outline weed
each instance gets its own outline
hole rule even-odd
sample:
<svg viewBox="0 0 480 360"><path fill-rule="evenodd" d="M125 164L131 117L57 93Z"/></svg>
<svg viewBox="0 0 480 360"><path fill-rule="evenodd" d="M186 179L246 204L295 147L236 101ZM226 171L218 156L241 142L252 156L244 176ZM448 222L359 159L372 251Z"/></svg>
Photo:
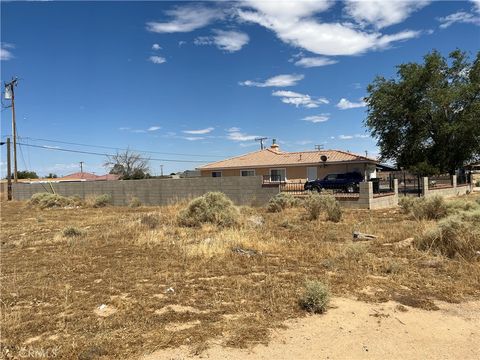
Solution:
<svg viewBox="0 0 480 360"><path fill-rule="evenodd" d="M214 224L223 227L229 227L238 225L240 214L238 210L233 203L224 193L218 192L209 192L204 195L194 199L189 203L187 207L178 214L177 219L180 225L191 227L197 227L203 224L208 223Z"/></svg>
<svg viewBox="0 0 480 360"><path fill-rule="evenodd" d="M151 229L153 229L157 227L159 223L159 220L157 216L152 214L144 214L140 219L140 223L145 226Z"/></svg>
<svg viewBox="0 0 480 360"><path fill-rule="evenodd" d="M129 207L134 208L136 208L142 206L142 204L139 198L135 197L132 197L129 204Z"/></svg>
<svg viewBox="0 0 480 360"><path fill-rule="evenodd" d="M415 219L420 220L424 219L429 220L435 220L443 218L449 214L449 208L443 197L436 196L425 198L426 197L416 198L405 197L401 199L399 203L402 208L404 213L412 215Z"/></svg>
<svg viewBox="0 0 480 360"><path fill-rule="evenodd" d="M112 199L110 195L108 194L101 194L103 195L93 196L88 198L87 201L87 205L88 205L95 208L104 207L111 203Z"/></svg>
<svg viewBox="0 0 480 360"><path fill-rule="evenodd" d="M323 313L326 311L330 298L330 293L328 287L321 282L316 280L307 280L304 285L304 292L300 300L300 306L304 309L310 312L315 313Z"/></svg>
<svg viewBox="0 0 480 360"><path fill-rule="evenodd" d="M75 227L67 227L63 229L62 234L65 237L78 237L83 235L84 233L83 231Z"/></svg>
<svg viewBox="0 0 480 360"><path fill-rule="evenodd" d="M267 211L270 212L280 212L287 208L296 206L299 204L299 200L295 198L292 194L284 192L281 192L270 199L269 203L267 205Z"/></svg>
<svg viewBox="0 0 480 360"><path fill-rule="evenodd" d="M318 219L321 213L324 212L326 213L326 219L330 221L337 222L341 220L342 215L342 211L339 203L334 196L328 195L321 195L315 192L310 192L307 196L304 201L304 206L307 212L307 214L310 220L314 220Z"/></svg>

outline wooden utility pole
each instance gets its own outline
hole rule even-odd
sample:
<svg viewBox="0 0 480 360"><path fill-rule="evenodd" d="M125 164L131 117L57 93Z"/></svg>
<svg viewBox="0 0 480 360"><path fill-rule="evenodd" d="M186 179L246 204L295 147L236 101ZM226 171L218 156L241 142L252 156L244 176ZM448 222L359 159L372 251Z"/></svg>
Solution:
<svg viewBox="0 0 480 360"><path fill-rule="evenodd" d="M259 141L260 143L261 150L264 150L264 145L263 143L265 139L266 141L267 137L259 137L254 139L255 141Z"/></svg>
<svg viewBox="0 0 480 360"><path fill-rule="evenodd" d="M10 138L6 138L7 156L7 200L12 200L12 192L11 173L11 157L10 142Z"/></svg>
<svg viewBox="0 0 480 360"><path fill-rule="evenodd" d="M15 108L15 87L17 84L17 79L13 79L10 83L6 83L5 85L6 89L6 94L8 89L11 101L12 113L12 126L13 144L14 166L14 182L16 183L18 182L17 169L17 158L16 135L16 131Z"/></svg>
<svg viewBox="0 0 480 360"><path fill-rule="evenodd" d="M84 162L82 161L78 162L80 163L80 168L82 174L83 172L83 166Z"/></svg>

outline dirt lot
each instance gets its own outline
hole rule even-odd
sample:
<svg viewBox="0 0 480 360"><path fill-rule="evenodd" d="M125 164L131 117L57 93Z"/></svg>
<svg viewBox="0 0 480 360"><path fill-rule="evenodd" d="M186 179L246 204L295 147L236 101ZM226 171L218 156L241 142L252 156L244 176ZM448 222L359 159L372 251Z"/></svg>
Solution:
<svg viewBox="0 0 480 360"><path fill-rule="evenodd" d="M199 229L176 226L175 217L181 206L128 208L120 207L41 210L19 202L1 202L1 262L2 352L5 358L53 356L66 359L137 358L146 355L162 358L162 353L174 356L173 348L180 348L180 358L190 354L209 354L214 358L236 358L246 356L241 348L254 349L260 358L267 358L271 350L259 350L270 341L289 344L290 336L306 336L301 328L312 325L313 337L321 337L317 327L328 326L324 344L329 344L329 335L339 341L331 319L338 315L336 329L341 327L350 306L358 306L357 312L375 323L395 325L399 329L419 323L416 314L424 314L424 329L439 328L442 319L451 322L452 331L466 341L452 346L463 347L479 337L478 328L470 327L444 315L443 311L462 313L475 306L480 298L480 262L447 259L403 245L401 241L418 235L433 225L433 221L415 221L400 213L398 209L374 211L346 210L340 223L305 220L303 210L299 208L271 214L262 209L242 208L242 224L240 228L222 229L208 224ZM317 279L329 285L337 308L331 309L324 315L307 316L297 303L305 279ZM366 345L372 358L391 357L389 352L374 352L375 342L362 344L360 324L350 333L343 331L346 345L357 338L361 348L349 354L364 354ZM374 241L352 243L353 230L376 234L378 238ZM254 256L231 250L236 247L261 251ZM342 353L323 352L323 358L342 358ZM66 227L74 227L80 233L65 232ZM380 326L374 332L381 337L384 329ZM310 345L297 342L297 350ZM456 357L453 351L441 358ZM388 335L393 336L397 328L392 328ZM469 323L466 316L456 316ZM455 304L468 301L473 305ZM438 342L445 337L439 333ZM465 353L466 358L475 353Z"/></svg>

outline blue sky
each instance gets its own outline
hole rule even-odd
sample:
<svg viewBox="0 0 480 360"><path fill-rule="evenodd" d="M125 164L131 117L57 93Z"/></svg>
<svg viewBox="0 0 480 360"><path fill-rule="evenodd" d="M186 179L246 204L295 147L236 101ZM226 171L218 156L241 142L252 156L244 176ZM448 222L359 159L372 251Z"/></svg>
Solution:
<svg viewBox="0 0 480 360"><path fill-rule="evenodd" d="M276 138L284 151L311 150L317 143L329 148L377 155L375 140L370 138L362 125L366 109L362 100L367 85L378 75L393 77L398 63L421 61L424 54L435 49L446 55L457 47L473 56L480 47L480 1L403 2L387 1L252 1L239 2L1 2L1 84L15 76L20 79L16 92L17 126L22 143L45 147L41 148L22 146L19 152L19 169L35 170L40 174L50 173L67 174L79 170L78 161L85 161L85 171L104 173L102 156L63 152L46 148L51 147L103 153L114 153L116 148L129 148L157 152L144 154L160 160L151 161L151 173L158 174L163 163L165 173L193 168L203 163L256 150L260 146L252 139L258 136ZM11 109L1 109L1 136L11 134ZM104 148L49 142L37 138L109 147ZM2 146L1 171L5 175L5 152Z"/></svg>

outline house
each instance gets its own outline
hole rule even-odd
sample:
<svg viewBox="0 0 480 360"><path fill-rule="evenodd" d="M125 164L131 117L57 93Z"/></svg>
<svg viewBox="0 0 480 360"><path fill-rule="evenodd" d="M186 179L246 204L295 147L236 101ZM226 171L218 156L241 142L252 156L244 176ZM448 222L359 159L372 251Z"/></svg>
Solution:
<svg viewBox="0 0 480 360"><path fill-rule="evenodd" d="M349 152L337 150L322 150L295 152L282 152L274 140L270 148L264 149L228 159L207 164L198 168L202 176L207 177L238 176L263 176L264 180L272 182L323 178L328 174L336 173L357 172L361 173L365 178L369 179L376 176L376 167L379 161L367 157L354 154Z"/></svg>
<svg viewBox="0 0 480 360"><path fill-rule="evenodd" d="M49 178L27 179L19 179L19 182L28 183L48 183L69 182L98 181L102 181L119 180L119 175L112 174L98 175L92 173L84 172L77 172L75 173L69 174L62 177L54 178Z"/></svg>

